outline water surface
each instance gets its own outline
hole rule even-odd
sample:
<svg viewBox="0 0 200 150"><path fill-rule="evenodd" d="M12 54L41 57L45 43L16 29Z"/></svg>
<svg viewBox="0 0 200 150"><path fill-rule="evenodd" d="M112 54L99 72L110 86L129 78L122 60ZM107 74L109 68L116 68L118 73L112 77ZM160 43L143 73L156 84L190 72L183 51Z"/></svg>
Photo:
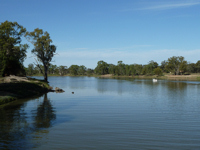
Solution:
<svg viewBox="0 0 200 150"><path fill-rule="evenodd" d="M48 93L38 98L27 99L15 102L0 109L0 149L85 149L107 149L111 150L124 149L150 149L154 150L159 149L173 149L177 150L192 149L200 149L200 91L200 82L184 81L174 81L160 80L156 83L153 83L152 80L138 79L106 79L90 77L49 77L50 85L54 87L60 87L66 91L63 93Z"/></svg>

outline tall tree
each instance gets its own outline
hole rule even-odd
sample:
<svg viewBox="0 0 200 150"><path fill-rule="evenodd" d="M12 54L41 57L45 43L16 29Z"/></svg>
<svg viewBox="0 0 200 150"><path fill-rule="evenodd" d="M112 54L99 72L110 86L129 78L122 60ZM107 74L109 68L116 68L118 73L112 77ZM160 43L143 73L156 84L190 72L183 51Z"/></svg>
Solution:
<svg viewBox="0 0 200 150"><path fill-rule="evenodd" d="M25 34L26 30L23 26L20 25L16 22L12 22L6 21L0 24L0 75L3 76L11 74L17 75L21 74L25 74L24 65L23 67L23 62L26 57L26 51L28 47L28 45L26 44L21 44L22 39L20 38Z"/></svg>
<svg viewBox="0 0 200 150"><path fill-rule="evenodd" d="M56 47L55 45L51 45L52 41L48 32L43 32L43 30L38 28L37 28L32 32L26 32L26 35L25 35L28 41L32 43L34 46L34 50L33 48L32 53L36 56L38 61L36 65L39 67L44 77L44 79L47 83L48 81L48 70L53 57L54 56L56 51ZM44 69L40 68L39 63L43 63Z"/></svg>
<svg viewBox="0 0 200 150"><path fill-rule="evenodd" d="M180 56L176 57L177 56L175 56L168 58L168 60L166 66L167 69L175 74L175 75L179 75L180 73L184 73L186 71L187 65L187 61L184 60L184 57Z"/></svg>

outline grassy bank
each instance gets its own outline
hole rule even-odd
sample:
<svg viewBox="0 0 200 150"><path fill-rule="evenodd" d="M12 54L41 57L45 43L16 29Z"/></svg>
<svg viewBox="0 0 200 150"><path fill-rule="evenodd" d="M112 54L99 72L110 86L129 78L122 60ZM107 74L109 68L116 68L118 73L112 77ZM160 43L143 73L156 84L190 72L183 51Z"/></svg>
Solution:
<svg viewBox="0 0 200 150"><path fill-rule="evenodd" d="M18 99L27 98L35 96L39 96L49 91L50 87L47 83L41 80L38 80L29 78L27 82L22 81L18 82L2 83L3 79L4 78L1 78L0 89L0 105L5 104Z"/></svg>

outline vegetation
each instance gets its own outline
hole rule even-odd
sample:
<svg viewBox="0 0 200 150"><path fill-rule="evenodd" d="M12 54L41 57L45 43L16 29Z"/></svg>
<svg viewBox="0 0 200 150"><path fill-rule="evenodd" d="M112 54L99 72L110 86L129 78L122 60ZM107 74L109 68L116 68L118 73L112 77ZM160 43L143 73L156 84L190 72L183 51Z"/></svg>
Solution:
<svg viewBox="0 0 200 150"><path fill-rule="evenodd" d="M24 66L23 65L24 60L26 57L26 51L28 48L28 44L21 44L22 42L22 37L25 36L29 42L30 42L34 45L34 49L32 51L33 54L37 57L36 64L40 71L44 76L44 80L47 82L48 78L47 77L47 73L49 69L50 65L50 63L55 53L56 49L55 45L51 45L52 41L48 32L43 32L43 30L38 28L31 32L26 31L26 28L25 28L17 23L18 22L12 22L6 21L0 24L0 76L17 75L24 76L26 75ZM26 69L30 74L34 74L34 69L32 64L30 64ZM63 74L63 72L60 73Z"/></svg>
<svg viewBox="0 0 200 150"><path fill-rule="evenodd" d="M60 76L66 75L70 75L74 76L79 75L77 76L84 75L91 76L111 74L115 76L152 76L154 75L159 76L163 76L164 74L179 75L188 75L192 73L200 73L200 60L196 63L189 63L183 58L185 57L180 56L178 57L175 56L171 57L167 60L161 62L161 66L156 62L152 60L147 64L146 65L136 64L124 64L123 61L118 61L117 65L111 64L109 64L103 61L102 60L97 62L97 66L94 70L86 67L82 65L80 66L76 65L72 65L68 68L67 66L58 66L50 64L49 71L48 69L48 74L55 75L62 75ZM29 64L28 68L26 68L26 71L27 75L36 75L41 74L41 73L40 69L32 64ZM44 66L39 66L42 67Z"/></svg>
<svg viewBox="0 0 200 150"><path fill-rule="evenodd" d="M26 51L28 47L28 45L26 44L21 44L21 37L25 34L26 30L23 26L20 25L16 22L12 22L6 21L0 24L0 76L4 76L12 74L19 75L24 75L25 73L24 67L23 66L23 62L26 56Z"/></svg>
<svg viewBox="0 0 200 150"><path fill-rule="evenodd" d="M42 31L44 30L36 28L33 32L26 32L26 35L25 35L30 42L34 45L34 50L33 48L32 53L36 56L38 61L43 64L43 68L40 67L39 63L37 63L37 65L44 77L44 79L46 82L48 81L47 72L49 68L50 63L55 53L56 49L55 45L51 45L52 41L48 32L44 32Z"/></svg>

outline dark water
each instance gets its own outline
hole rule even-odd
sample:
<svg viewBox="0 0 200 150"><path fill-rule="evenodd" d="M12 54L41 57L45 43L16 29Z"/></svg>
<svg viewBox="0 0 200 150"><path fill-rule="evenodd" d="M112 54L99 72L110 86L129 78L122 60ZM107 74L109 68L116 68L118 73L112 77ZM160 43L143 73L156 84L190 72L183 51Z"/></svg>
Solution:
<svg viewBox="0 0 200 150"><path fill-rule="evenodd" d="M124 79L105 79L90 77L49 77L50 84L55 88L57 86L64 89L66 93L49 93L37 98L15 102L0 109L0 149L72 149L91 150L95 149L102 150L134 150L158 150L162 149L173 150L196 150L200 149L200 82L182 81L173 81L161 80L154 84L152 80Z"/></svg>

